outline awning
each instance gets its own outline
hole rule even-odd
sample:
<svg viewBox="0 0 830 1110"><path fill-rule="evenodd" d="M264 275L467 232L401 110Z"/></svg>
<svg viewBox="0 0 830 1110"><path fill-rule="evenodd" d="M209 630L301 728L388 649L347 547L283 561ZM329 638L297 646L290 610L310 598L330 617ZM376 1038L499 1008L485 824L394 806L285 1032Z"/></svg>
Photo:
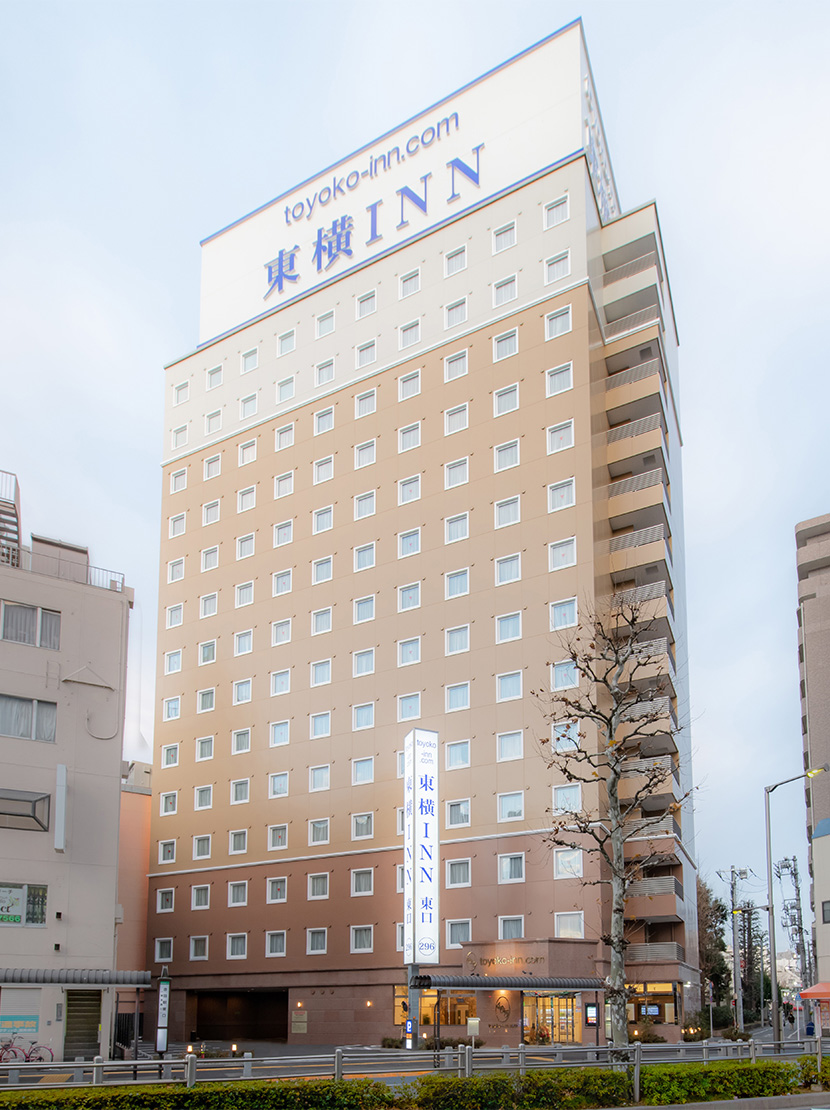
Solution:
<svg viewBox="0 0 830 1110"><path fill-rule="evenodd" d="M808 988L803 989L799 992L802 998L813 999L830 999L830 982L823 982L814 985Z"/></svg>
<svg viewBox="0 0 830 1110"><path fill-rule="evenodd" d="M58 984L150 986L152 979L151 971L113 971L101 969L36 969L0 968L0 984Z"/></svg>
<svg viewBox="0 0 830 1110"><path fill-rule="evenodd" d="M600 991L606 989L604 980L593 977L577 978L522 976L501 977L478 976L446 976L418 975L413 978L411 985L416 989L513 990L536 991L544 990L568 992L587 990Z"/></svg>

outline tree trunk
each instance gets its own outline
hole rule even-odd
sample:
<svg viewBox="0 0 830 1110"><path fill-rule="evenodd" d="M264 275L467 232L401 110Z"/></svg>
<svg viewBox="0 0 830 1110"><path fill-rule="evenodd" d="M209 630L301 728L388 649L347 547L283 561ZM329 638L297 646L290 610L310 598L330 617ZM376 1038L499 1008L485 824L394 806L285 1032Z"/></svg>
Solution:
<svg viewBox="0 0 830 1110"><path fill-rule="evenodd" d="M608 821L611 845L611 893L612 897L610 939L611 954L608 996L611 1022L611 1038L614 1049L626 1050L628 1046L627 992L626 988L624 918L626 885L625 880L624 837L618 790L620 775L620 764L617 758L612 757L609 761L607 785L608 805Z"/></svg>

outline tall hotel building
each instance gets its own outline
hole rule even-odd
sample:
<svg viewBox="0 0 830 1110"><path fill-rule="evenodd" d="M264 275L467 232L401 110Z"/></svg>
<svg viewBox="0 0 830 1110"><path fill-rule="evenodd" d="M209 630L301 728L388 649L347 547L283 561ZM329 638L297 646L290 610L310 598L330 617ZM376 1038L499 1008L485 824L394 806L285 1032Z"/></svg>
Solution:
<svg viewBox="0 0 830 1110"><path fill-rule="evenodd" d="M485 1041L599 1038L609 905L593 856L547 845L553 810L580 804L601 816L602 798L549 773L539 741L547 725L531 690L567 682L559 633L615 592L646 602L657 621L671 694L666 710L686 715L684 578L675 322L655 205L621 213L582 33L577 21L203 243L201 338L195 351L167 367L157 729L150 891L149 966L172 975L170 1038L286 1038L295 1043L373 1042L400 1032L405 994L402 876L405 735L415 726L439 733L440 963L421 970L442 977L439 1012L443 1026L478 1014ZM628 900L631 1020L649 1015L675 1040L684 1010L698 1007L692 813L681 801L690 780L689 736L682 730L631 754L630 785L653 758L672 773L649 804L664 816L631 852L657 850ZM434 1020L434 989L422 996L420 1023Z"/></svg>

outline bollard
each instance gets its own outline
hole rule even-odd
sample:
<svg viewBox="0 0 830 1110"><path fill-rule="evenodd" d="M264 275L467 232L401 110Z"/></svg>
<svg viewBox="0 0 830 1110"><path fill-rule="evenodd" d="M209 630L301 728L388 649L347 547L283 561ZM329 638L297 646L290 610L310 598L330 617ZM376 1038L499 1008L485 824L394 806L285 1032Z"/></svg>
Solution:
<svg viewBox="0 0 830 1110"><path fill-rule="evenodd" d="M817 1063L818 1075L821 1076L822 1062L822 1043L821 1032L820 1029L816 1038L816 1047Z"/></svg>
<svg viewBox="0 0 830 1110"><path fill-rule="evenodd" d="M338 1081L343 1079L343 1050L340 1048L336 1048L334 1055L334 1079Z"/></svg>
<svg viewBox="0 0 830 1110"><path fill-rule="evenodd" d="M639 1103L640 1099L640 1074L641 1062L642 1044L639 1040L634 1043L634 1064L633 1087L633 1098L635 1103Z"/></svg>
<svg viewBox="0 0 830 1110"><path fill-rule="evenodd" d="M526 1073L526 1046L524 1042L521 1042L518 1047L519 1069L519 1074L523 1077Z"/></svg>
<svg viewBox="0 0 830 1110"><path fill-rule="evenodd" d="M73 1082L81 1085L84 1081L84 1071L83 1067L77 1067L73 1069ZM80 1056L75 1056L75 1062L76 1064L84 1062L84 1057Z"/></svg>
<svg viewBox="0 0 830 1110"><path fill-rule="evenodd" d="M750 1059L752 1064L756 1064L756 1044L753 1037L751 1038L749 1044Z"/></svg>
<svg viewBox="0 0 830 1110"><path fill-rule="evenodd" d="M502 1045L502 1063L504 1067L509 1068L510 1064L510 1049L508 1045Z"/></svg>
<svg viewBox="0 0 830 1110"><path fill-rule="evenodd" d="M194 1086L196 1079L196 1069L197 1059L194 1053L190 1053L185 1056L185 1081L188 1088Z"/></svg>
<svg viewBox="0 0 830 1110"><path fill-rule="evenodd" d="M453 1065L453 1049L449 1046L444 1049L444 1058L443 1065L447 1070L451 1070Z"/></svg>
<svg viewBox="0 0 830 1110"><path fill-rule="evenodd" d="M103 1083L103 1058L99 1055L95 1055L93 1062L93 1085L99 1085Z"/></svg>
<svg viewBox="0 0 830 1110"><path fill-rule="evenodd" d="M471 1046L464 1046L464 1078L470 1078L473 1074L473 1050Z"/></svg>
<svg viewBox="0 0 830 1110"><path fill-rule="evenodd" d="M20 1073L18 1068L10 1068L8 1072L7 1081L8 1085L10 1086L19 1084Z"/></svg>
<svg viewBox="0 0 830 1110"><path fill-rule="evenodd" d="M708 1039L702 1042L702 1057L704 1065L708 1064L709 1054L709 1043Z"/></svg>
<svg viewBox="0 0 830 1110"><path fill-rule="evenodd" d="M243 1053L243 1067L242 1078L244 1079L252 1077L252 1065L253 1053L249 1051Z"/></svg>
<svg viewBox="0 0 830 1110"><path fill-rule="evenodd" d="M457 1073L459 1077L464 1077L464 1046L459 1044L457 1051Z"/></svg>
<svg viewBox="0 0 830 1110"><path fill-rule="evenodd" d="M162 1080L168 1081L172 1080L172 1065L166 1062L172 1060L172 1055L169 1053L164 1053L161 1060L166 1061L162 1064L161 1075Z"/></svg>

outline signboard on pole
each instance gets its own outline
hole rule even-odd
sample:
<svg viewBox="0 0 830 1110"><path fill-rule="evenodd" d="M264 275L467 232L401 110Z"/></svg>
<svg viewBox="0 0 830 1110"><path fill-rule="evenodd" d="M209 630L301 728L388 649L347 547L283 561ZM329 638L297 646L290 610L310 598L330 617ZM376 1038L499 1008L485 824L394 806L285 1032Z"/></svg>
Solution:
<svg viewBox="0 0 830 1110"><path fill-rule="evenodd" d="M436 964L440 961L439 855L438 732L414 728L405 738L404 805L404 965Z"/></svg>
<svg viewBox="0 0 830 1110"><path fill-rule="evenodd" d="M170 981L169 977L162 977L159 982L158 1012L156 1038L156 1052L166 1053L168 1045L168 1027L169 1013Z"/></svg>

